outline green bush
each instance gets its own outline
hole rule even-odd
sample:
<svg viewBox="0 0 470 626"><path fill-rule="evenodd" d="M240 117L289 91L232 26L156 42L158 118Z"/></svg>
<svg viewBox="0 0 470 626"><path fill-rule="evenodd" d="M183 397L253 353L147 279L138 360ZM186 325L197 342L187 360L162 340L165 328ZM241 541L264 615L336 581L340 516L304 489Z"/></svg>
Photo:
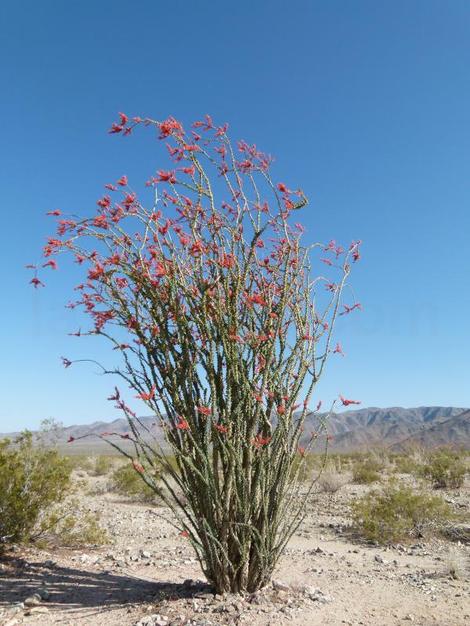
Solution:
<svg viewBox="0 0 470 626"><path fill-rule="evenodd" d="M354 464L353 469L353 482L357 484L370 484L380 480L380 476L379 471L383 469L383 465L380 462L373 458L365 458L365 459Z"/></svg>
<svg viewBox="0 0 470 626"><path fill-rule="evenodd" d="M331 494L335 493L349 482L349 478L347 474L343 474L338 472L334 467L328 466L320 473L317 481L318 487L321 492Z"/></svg>
<svg viewBox="0 0 470 626"><path fill-rule="evenodd" d="M423 477L430 481L434 488L458 488L462 486L464 482L467 470L465 461L459 453L450 449L440 449L430 455L421 470Z"/></svg>
<svg viewBox="0 0 470 626"><path fill-rule="evenodd" d="M67 457L69 464L73 470L79 471L83 471L89 473L93 473L93 461L92 457L85 455L75 455Z"/></svg>
<svg viewBox="0 0 470 626"><path fill-rule="evenodd" d="M48 510L66 497L70 489L70 481L71 467L67 459L54 450L48 449L40 445L33 445L32 433L25 433L14 441L6 440L0 441L0 544L25 542L39 537L42 532L42 524L47 516Z"/></svg>
<svg viewBox="0 0 470 626"><path fill-rule="evenodd" d="M88 511L81 507L78 501L74 499L68 499L65 503L54 508L44 519L42 525L42 538L41 540L44 545L60 545L69 547L92 546L102 545L109 542L109 538L105 529L100 526L100 518L99 513Z"/></svg>
<svg viewBox="0 0 470 626"><path fill-rule="evenodd" d="M380 543L394 543L421 536L425 531L438 530L444 527L445 522L452 518L452 513L449 507L440 497L427 494L423 492L416 492L411 488L391 482L381 490L375 490L355 502L352 507L352 515L356 530L365 538Z"/></svg>
<svg viewBox="0 0 470 626"><path fill-rule="evenodd" d="M406 455L399 455L395 456L393 460L395 471L400 474L418 475L420 471L421 466L413 456L404 454Z"/></svg>
<svg viewBox="0 0 470 626"><path fill-rule="evenodd" d="M155 491L145 483L141 475L134 468L131 464L125 464L114 470L111 476L110 486L111 490L135 500L139 501L150 502L154 500L156 496Z"/></svg>
<svg viewBox="0 0 470 626"><path fill-rule="evenodd" d="M110 456L101 455L95 458L93 471L96 476L102 476L106 475L110 472L114 465L114 459Z"/></svg>

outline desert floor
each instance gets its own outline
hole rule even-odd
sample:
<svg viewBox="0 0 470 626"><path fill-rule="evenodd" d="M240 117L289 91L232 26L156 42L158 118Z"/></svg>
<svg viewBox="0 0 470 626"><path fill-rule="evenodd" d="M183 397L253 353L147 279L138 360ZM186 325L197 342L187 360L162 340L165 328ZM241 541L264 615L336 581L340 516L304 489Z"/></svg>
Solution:
<svg viewBox="0 0 470 626"><path fill-rule="evenodd" d="M291 542L275 573L273 587L245 597L211 595L187 540L160 516L168 514L165 509L131 502L99 489L101 478L88 478L96 494L81 496L89 510L101 512L101 522L108 530L112 543L98 549L76 550L60 548L52 550L18 549L11 551L0 560L0 626L25 624L73 626L190 626L208 626L248 624L252 626L305 625L385 626L414 624L422 626L457 626L470 623L470 545L433 538L388 548L368 544L352 537L349 528L349 503L369 488L348 483L335 494L318 493L311 496L308 515ZM468 483L465 488L443 494L456 510L469 513L470 489ZM44 598L35 606L25 606L24 601L38 591Z"/></svg>

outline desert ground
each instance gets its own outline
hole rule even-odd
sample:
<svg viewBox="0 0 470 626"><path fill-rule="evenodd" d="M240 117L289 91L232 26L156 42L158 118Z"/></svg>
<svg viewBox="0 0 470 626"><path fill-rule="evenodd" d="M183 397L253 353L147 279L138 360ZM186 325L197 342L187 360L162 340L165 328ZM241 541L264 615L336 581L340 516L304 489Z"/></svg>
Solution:
<svg viewBox="0 0 470 626"><path fill-rule="evenodd" d="M46 549L16 547L0 558L0 625L121 626L210 626L247 624L251 626L310 625L385 626L414 624L421 626L458 626L470 623L470 546L465 542L432 537L390 547L379 546L359 539L350 530L350 504L371 487L346 483L335 493L315 492L310 496L306 518L291 541L275 572L272 586L254 594L217 596L212 594L204 579L188 541L168 522L169 511L161 506L135 502L106 490L107 476L91 476L82 471L77 473L81 483L80 500L87 510L100 513L100 523L108 532L110 543L100 547L81 549L52 548ZM456 511L468 515L470 508L470 486L468 481L462 489L440 492Z"/></svg>

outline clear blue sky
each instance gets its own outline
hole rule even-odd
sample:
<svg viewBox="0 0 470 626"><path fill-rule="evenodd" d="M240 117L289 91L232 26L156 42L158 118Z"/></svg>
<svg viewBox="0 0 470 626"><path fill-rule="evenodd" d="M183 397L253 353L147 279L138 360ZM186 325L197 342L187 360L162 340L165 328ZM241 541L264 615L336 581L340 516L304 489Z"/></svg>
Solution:
<svg viewBox="0 0 470 626"><path fill-rule="evenodd" d="M47 210L90 212L105 183L126 173L137 188L158 166L158 146L149 133L141 132L126 140L105 133L118 111L161 119L171 114L187 122L210 112L217 121L230 123L232 137L250 140L277 157L275 169L281 179L303 188L312 200L303 217L309 239L364 240L363 259L352 280L364 312L342 318L336 333L348 356L332 358L319 392L325 402L341 394L362 400L364 406L470 405L469 357L470 115L470 4L467 0L313 1L112 1L3 0L0 5L0 61L2 78L0 168L2 218L0 275L2 290L0 321L2 349L0 431L34 426L49 415L68 424L117 417L106 398L114 383L86 364L63 370L59 357L97 356L111 365L110 354L92 339L78 340L66 334L81 325L78 315L62 308L70 296L65 273L49 274L45 291L30 288L24 264L35 260L52 225L44 215Z"/></svg>

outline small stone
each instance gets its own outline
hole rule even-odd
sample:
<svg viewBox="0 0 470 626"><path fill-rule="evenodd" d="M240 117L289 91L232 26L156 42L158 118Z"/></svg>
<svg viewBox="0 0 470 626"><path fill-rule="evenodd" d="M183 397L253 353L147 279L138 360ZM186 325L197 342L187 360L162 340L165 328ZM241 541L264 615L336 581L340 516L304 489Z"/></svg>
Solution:
<svg viewBox="0 0 470 626"><path fill-rule="evenodd" d="M144 617L135 624L135 626L168 626L168 617L158 614L152 614Z"/></svg>
<svg viewBox="0 0 470 626"><path fill-rule="evenodd" d="M27 607L33 607L37 606L41 604L41 599L40 594L36 593L31 596L25 599L23 604Z"/></svg>
<svg viewBox="0 0 470 626"><path fill-rule="evenodd" d="M142 558L146 559L150 559L152 555L152 553L148 551L142 550L141 553Z"/></svg>
<svg viewBox="0 0 470 626"><path fill-rule="evenodd" d="M41 588L39 589L38 589L37 593L43 601L48 601L50 598L50 593L48 589L46 588Z"/></svg>
<svg viewBox="0 0 470 626"><path fill-rule="evenodd" d="M375 555L375 561L381 564L385 564L389 563L379 554L376 554L378 555Z"/></svg>
<svg viewBox="0 0 470 626"><path fill-rule="evenodd" d="M278 580L273 580L272 583L273 588L278 591L283 591L287 592L290 591L290 585L282 581Z"/></svg>
<svg viewBox="0 0 470 626"><path fill-rule="evenodd" d="M314 587L308 586L303 587L303 592L308 596L310 600L318 602L325 604L333 601L332 597L328 595L323 593L320 589Z"/></svg>
<svg viewBox="0 0 470 626"><path fill-rule="evenodd" d="M46 614L50 613L49 612L49 608L41 606L36 606L29 609L25 612L25 615Z"/></svg>

